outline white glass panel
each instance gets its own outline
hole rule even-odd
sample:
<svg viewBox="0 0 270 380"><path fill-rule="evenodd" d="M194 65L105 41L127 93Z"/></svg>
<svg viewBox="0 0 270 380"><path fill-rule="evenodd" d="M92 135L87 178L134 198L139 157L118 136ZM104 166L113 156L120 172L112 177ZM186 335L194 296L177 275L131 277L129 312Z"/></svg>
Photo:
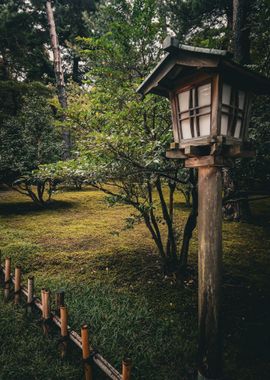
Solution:
<svg viewBox="0 0 270 380"><path fill-rule="evenodd" d="M184 139L188 139L192 137L191 132L190 123L190 119L188 119L181 122L181 123L183 138Z"/></svg>
<svg viewBox="0 0 270 380"><path fill-rule="evenodd" d="M211 84L209 83L198 87L198 99L199 107L205 106L206 105L210 105L211 103Z"/></svg>
<svg viewBox="0 0 270 380"><path fill-rule="evenodd" d="M226 136L228 132L228 123L229 119L228 115L222 114L221 119L221 135Z"/></svg>
<svg viewBox="0 0 270 380"><path fill-rule="evenodd" d="M189 112L185 112L180 115L181 120L186 118L189 117Z"/></svg>
<svg viewBox="0 0 270 380"><path fill-rule="evenodd" d="M239 91L238 98L239 104L239 108L243 110L244 108L245 97L245 93L243 91Z"/></svg>
<svg viewBox="0 0 270 380"><path fill-rule="evenodd" d="M199 114L208 113L212 112L211 111L211 107L204 107L200 109L199 110Z"/></svg>
<svg viewBox="0 0 270 380"><path fill-rule="evenodd" d="M222 103L225 104L229 105L230 104L231 92L231 86L227 84L223 84L222 93Z"/></svg>
<svg viewBox="0 0 270 380"><path fill-rule="evenodd" d="M179 102L179 106L180 112L181 112L185 111L189 109L189 91L184 91L186 92L179 93L178 98Z"/></svg>
<svg viewBox="0 0 270 380"><path fill-rule="evenodd" d="M237 119L236 128L235 127L234 137L239 138L240 136L241 131L242 121L241 119Z"/></svg>
<svg viewBox="0 0 270 380"><path fill-rule="evenodd" d="M200 136L203 136L210 135L210 115L203 115L205 116L200 116L199 118Z"/></svg>

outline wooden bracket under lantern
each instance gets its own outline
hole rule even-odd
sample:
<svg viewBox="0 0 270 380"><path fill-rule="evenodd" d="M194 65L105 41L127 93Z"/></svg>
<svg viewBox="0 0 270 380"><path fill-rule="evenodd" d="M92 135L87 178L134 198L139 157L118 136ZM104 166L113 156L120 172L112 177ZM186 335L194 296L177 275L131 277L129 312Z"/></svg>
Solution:
<svg viewBox="0 0 270 380"><path fill-rule="evenodd" d="M234 159L239 158L245 158L254 157L256 153L249 142L235 143L232 146L230 141L226 141L226 137L220 136L216 139L210 139L207 141L207 145L191 145L181 148L179 143L171 143L170 148L166 153L166 157L170 159L185 159L185 167L190 168L204 166L215 166L234 167Z"/></svg>

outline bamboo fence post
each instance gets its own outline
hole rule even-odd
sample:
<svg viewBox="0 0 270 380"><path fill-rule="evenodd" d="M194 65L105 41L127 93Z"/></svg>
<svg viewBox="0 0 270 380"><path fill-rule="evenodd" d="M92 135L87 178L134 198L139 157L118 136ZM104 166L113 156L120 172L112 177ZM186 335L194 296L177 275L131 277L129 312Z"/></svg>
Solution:
<svg viewBox="0 0 270 380"><path fill-rule="evenodd" d="M88 326L85 324L83 324L81 328L82 349L82 353L84 366L85 380L93 380L93 376L92 367L90 364L90 354L89 341Z"/></svg>
<svg viewBox="0 0 270 380"><path fill-rule="evenodd" d="M41 290L41 298L42 312L42 319L44 319L44 294L45 290L43 287Z"/></svg>
<svg viewBox="0 0 270 380"><path fill-rule="evenodd" d="M131 374L132 360L129 358L124 358L122 362L122 380L130 380L131 378Z"/></svg>
<svg viewBox="0 0 270 380"><path fill-rule="evenodd" d="M55 312L58 316L60 313L60 308L64 306L64 300L65 292L62 290L60 290L56 292L55 304L56 304Z"/></svg>
<svg viewBox="0 0 270 380"><path fill-rule="evenodd" d="M67 307L65 306L61 306L60 309L61 333L61 337L60 344L61 342L60 349L60 354L62 359L66 357L68 346L68 316Z"/></svg>
<svg viewBox="0 0 270 380"><path fill-rule="evenodd" d="M34 276L30 276L28 277L27 288L28 292L27 297L27 313L30 314L31 314L32 310L32 308L34 297L33 298L34 292Z"/></svg>
<svg viewBox="0 0 270 380"><path fill-rule="evenodd" d="M7 301L9 299L10 287L10 277L11 265L11 261L10 257L7 257L5 260L5 275L4 279L5 283L4 295L4 299Z"/></svg>
<svg viewBox="0 0 270 380"><path fill-rule="evenodd" d="M49 324L51 315L50 308L50 291L44 289L43 294L43 305L42 310L43 308L43 330L45 335L48 336L49 334Z"/></svg>
<svg viewBox="0 0 270 380"><path fill-rule="evenodd" d="M14 290L14 300L15 304L19 304L20 300L21 282L21 268L20 266L16 266L15 269L15 273Z"/></svg>
<svg viewBox="0 0 270 380"><path fill-rule="evenodd" d="M2 252L0 249L0 269L1 269L0 273L1 271L0 276L1 286L2 284L2 280L3 276L2 278L3 275L2 268L1 264L2 266Z"/></svg>

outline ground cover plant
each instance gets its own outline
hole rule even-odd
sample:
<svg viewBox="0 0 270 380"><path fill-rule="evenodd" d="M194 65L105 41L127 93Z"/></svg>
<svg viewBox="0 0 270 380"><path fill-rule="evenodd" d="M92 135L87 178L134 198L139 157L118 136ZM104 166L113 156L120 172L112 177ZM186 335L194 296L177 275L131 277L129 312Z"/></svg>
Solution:
<svg viewBox="0 0 270 380"><path fill-rule="evenodd" d="M83 320L89 324L93 343L104 356L118 369L122 358L127 353L132 356L134 364L133 379L170 380L195 379L196 357L197 314L196 235L192 242L188 274L181 281L163 274L161 262L149 233L142 223L131 229L121 231L130 206L119 205L109 208L102 193L88 188L81 191L59 192L48 209L42 209L15 192L1 191L1 235L0 245L4 256L11 255L13 264L18 263L22 265L25 280L29 274L35 274L37 291L44 285L53 291L64 287L72 327L78 331ZM269 268L270 228L269 219L270 203L266 199L253 206L253 223L224 223L224 265L223 306L225 357L225 374L227 379L260 379L266 377L269 370L269 295ZM82 375L80 359L74 354L67 362L61 363L57 356L56 339L47 342L36 323L26 320L24 309L1 303L0 320L1 347L0 358L2 379L26 378L31 379L80 379ZM176 217L184 221L190 211L183 206L183 199L178 196ZM96 379L103 379L99 373ZM31 362L27 359L31 353Z"/></svg>

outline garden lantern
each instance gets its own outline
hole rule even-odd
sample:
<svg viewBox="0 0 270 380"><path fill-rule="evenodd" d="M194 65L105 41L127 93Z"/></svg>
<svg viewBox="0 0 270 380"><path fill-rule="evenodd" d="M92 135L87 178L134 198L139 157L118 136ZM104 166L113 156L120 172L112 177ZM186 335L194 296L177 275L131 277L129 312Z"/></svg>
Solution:
<svg viewBox="0 0 270 380"><path fill-rule="evenodd" d="M248 142L248 128L251 103L253 94L270 94L270 84L269 80L246 69L231 60L231 54L223 50L199 48L179 44L178 40L173 37L167 37L164 42L165 56L140 86L137 91L143 95L151 93L166 97L171 101L173 135L174 141L167 153L168 158L185 159L185 166L191 168L198 168L198 194L199 198L198 223L198 243L199 247L198 258L199 282L198 309L199 317L198 380L220 379L222 370L222 349L219 318L220 310L220 294L222 259L222 167L233 165L233 159L253 155Z"/></svg>

